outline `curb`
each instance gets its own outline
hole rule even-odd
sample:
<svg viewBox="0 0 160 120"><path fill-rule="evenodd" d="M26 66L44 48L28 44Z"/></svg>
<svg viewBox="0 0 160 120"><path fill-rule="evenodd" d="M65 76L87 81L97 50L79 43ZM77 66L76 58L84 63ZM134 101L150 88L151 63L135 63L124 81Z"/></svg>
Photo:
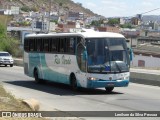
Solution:
<svg viewBox="0 0 160 120"><path fill-rule="evenodd" d="M130 81L131 82L136 83L143 84L147 85L160 86L160 75L145 73L141 73L131 72Z"/></svg>

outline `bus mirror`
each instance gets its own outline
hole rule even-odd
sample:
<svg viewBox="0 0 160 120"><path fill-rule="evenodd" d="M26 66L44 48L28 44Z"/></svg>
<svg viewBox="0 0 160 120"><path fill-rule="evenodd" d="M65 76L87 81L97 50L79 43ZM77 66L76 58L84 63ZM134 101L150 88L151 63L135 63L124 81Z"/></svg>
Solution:
<svg viewBox="0 0 160 120"><path fill-rule="evenodd" d="M87 60L87 52L86 49L83 53L83 60Z"/></svg>
<svg viewBox="0 0 160 120"><path fill-rule="evenodd" d="M127 48L128 53L130 53L130 48Z"/></svg>
<svg viewBox="0 0 160 120"><path fill-rule="evenodd" d="M131 48L128 48L130 57L130 61L134 60L133 59L133 52Z"/></svg>

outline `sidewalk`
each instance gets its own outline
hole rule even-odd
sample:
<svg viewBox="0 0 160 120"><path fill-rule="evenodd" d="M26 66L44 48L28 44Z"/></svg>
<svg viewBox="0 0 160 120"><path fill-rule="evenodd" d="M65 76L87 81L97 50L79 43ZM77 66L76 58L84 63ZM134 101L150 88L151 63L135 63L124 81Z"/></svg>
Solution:
<svg viewBox="0 0 160 120"><path fill-rule="evenodd" d="M132 68L130 69L131 73L130 76L131 74L130 81L134 83L145 84L149 85L160 86L160 70L143 69Z"/></svg>
<svg viewBox="0 0 160 120"><path fill-rule="evenodd" d="M160 70L156 70L148 69L144 69L134 68L130 68L130 72L141 73L145 73L143 74L147 73L145 74L151 74L160 75Z"/></svg>

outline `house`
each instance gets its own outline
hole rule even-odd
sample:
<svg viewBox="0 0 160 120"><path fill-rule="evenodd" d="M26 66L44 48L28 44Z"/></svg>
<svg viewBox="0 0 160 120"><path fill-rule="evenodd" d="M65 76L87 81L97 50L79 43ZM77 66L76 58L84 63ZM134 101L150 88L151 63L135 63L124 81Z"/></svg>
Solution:
<svg viewBox="0 0 160 120"><path fill-rule="evenodd" d="M104 27L99 27L97 28L99 32L109 32L120 33L120 31L119 27L106 26Z"/></svg>
<svg viewBox="0 0 160 120"><path fill-rule="evenodd" d="M134 51L134 56L132 66L135 67L140 67L155 68L160 68L160 52L159 54L160 48L160 44L144 44L140 45L132 51Z"/></svg>

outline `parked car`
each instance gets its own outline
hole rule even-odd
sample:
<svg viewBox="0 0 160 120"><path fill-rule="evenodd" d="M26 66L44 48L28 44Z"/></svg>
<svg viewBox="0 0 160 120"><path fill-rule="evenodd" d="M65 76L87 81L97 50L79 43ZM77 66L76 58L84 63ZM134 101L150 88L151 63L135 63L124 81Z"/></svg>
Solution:
<svg viewBox="0 0 160 120"><path fill-rule="evenodd" d="M12 54L11 56L8 52L0 51L0 65L6 65L4 66L10 65L10 67L13 67L14 59L13 61Z"/></svg>

